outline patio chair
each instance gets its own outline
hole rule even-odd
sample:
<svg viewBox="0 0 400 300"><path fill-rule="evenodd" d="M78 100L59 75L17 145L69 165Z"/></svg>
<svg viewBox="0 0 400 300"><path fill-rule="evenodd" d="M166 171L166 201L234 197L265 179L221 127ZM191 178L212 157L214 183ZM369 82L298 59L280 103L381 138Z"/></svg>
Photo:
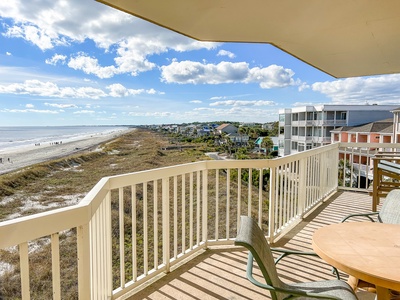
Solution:
<svg viewBox="0 0 400 300"><path fill-rule="evenodd" d="M375 222L373 216L377 216L377 221L383 223L396 224L400 224L400 189L395 189L390 191L387 195L381 208L378 212L360 213L355 214L351 214L343 218L341 222L344 222L349 219L355 217L364 217L369 219L370 221Z"/></svg>
<svg viewBox="0 0 400 300"><path fill-rule="evenodd" d="M337 279L312 282L287 284L280 280L272 253L271 249L261 229L253 219L245 216L241 216L241 223L239 231L234 244L246 247L249 251L247 267L247 277L251 283L270 292L272 300L301 299L337 299L356 300L357 298L351 287L345 282ZM253 276L253 260L256 261L265 280L265 283L257 281ZM306 252L308 256L311 253ZM301 254L296 251L296 254Z"/></svg>

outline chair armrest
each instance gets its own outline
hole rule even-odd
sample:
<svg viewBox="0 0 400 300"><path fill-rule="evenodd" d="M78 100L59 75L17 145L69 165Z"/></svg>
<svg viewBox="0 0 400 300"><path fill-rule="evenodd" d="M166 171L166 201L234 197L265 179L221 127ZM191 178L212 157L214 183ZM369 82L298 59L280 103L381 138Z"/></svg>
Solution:
<svg viewBox="0 0 400 300"><path fill-rule="evenodd" d="M271 251L281 253L281 254L275 261L275 266L281 260L285 257L291 255L296 255L311 256L320 257L314 252L307 252L292 250L285 249L279 248L271 248ZM340 275L338 271L335 267L331 267L333 268L333 271L331 272L335 273L336 277L336 278L340 280Z"/></svg>
<svg viewBox="0 0 400 300"><path fill-rule="evenodd" d="M351 214L347 216L341 220L341 223L345 222L348 219L354 217L365 217L369 219L370 221L375 222L375 220L370 216L377 215L380 213L378 212L372 212L370 213L365 213Z"/></svg>
<svg viewBox="0 0 400 300"><path fill-rule="evenodd" d="M249 253L247 266L247 270L246 275L249 281L255 285L261 288L276 292L284 293L285 294L289 296L284 299L293 299L299 297L303 297L320 299L341 300L340 298L334 296L330 296L312 293L295 290L274 287L265 283L262 283L256 280L253 276L253 254Z"/></svg>

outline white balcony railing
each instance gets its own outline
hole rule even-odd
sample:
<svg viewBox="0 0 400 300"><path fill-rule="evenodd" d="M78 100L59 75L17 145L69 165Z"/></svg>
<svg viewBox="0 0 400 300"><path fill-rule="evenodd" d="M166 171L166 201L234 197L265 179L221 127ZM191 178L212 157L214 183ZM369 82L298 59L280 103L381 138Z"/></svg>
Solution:
<svg viewBox="0 0 400 300"><path fill-rule="evenodd" d="M183 259L210 245L233 243L241 214L251 215L267 230L271 242L276 241L302 220L302 217L339 188L348 186L362 191L366 188L352 186L355 179L352 168L343 171L343 177L339 187L339 153L350 159L349 153L358 153L355 147L369 147L366 145L337 143L273 160L245 160L205 161L103 178L86 196L79 204L69 207L7 221L0 223L0 250L17 246L19 250L21 291L22 299L30 299L30 278L29 257L35 253L30 246L35 240L47 238L51 246L52 279L53 299L61 299L62 281L60 275L60 237L75 236L78 292L80 299L112 299L128 295L137 287L147 282L161 272L168 272ZM380 145L368 144L374 148L385 147L390 144ZM389 146L400 148L399 144Z"/></svg>

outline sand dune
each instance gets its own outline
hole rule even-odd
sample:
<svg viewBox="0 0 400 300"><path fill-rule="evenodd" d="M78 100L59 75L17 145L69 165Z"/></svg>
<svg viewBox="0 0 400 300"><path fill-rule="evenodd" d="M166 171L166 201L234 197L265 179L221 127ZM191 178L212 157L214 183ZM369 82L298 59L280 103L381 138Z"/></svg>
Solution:
<svg viewBox="0 0 400 300"><path fill-rule="evenodd" d="M105 134L81 137L81 139L67 142L58 141L58 144L52 143L43 143L36 146L34 145L15 150L7 149L0 151L0 174L7 173L27 166L46 161L63 157L81 151L89 149L107 141L114 139L119 136L128 132L127 130L121 130L121 131Z"/></svg>

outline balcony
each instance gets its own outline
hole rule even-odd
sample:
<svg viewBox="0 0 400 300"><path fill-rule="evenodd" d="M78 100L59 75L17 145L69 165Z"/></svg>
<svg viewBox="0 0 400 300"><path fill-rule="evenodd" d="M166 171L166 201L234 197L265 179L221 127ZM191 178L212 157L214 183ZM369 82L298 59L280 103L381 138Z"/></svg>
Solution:
<svg viewBox="0 0 400 300"><path fill-rule="evenodd" d="M76 299L143 299L183 298L210 299L236 299L264 297L265 293L258 290L245 280L245 252L239 248L232 247L240 214L252 215L262 227L271 243L296 249L310 249L310 238L315 228L339 221L344 214L357 211L363 212L371 209L371 199L366 193L368 187L362 187L360 174L353 174L353 168L343 170L339 165L346 166L346 161L352 161L351 155L344 156L345 164L339 164L339 154L353 147L387 148L388 144L350 144L337 143L284 157L271 160L205 161L109 177L101 179L78 205L6 221L0 223L0 249L17 253L20 269L16 280L20 280L20 298L29 300L32 294L39 295L41 291L31 289L31 274L47 270L32 270L31 263L35 256L38 244L52 249L49 258L51 268L41 289L49 288L54 299L62 299L64 289L76 289ZM303 273L293 274L284 268L291 262L289 258L281 266L285 279L294 281L306 278L323 278L331 275L328 266L320 262L299 266ZM67 282L62 271L64 266L63 255L66 247L72 247L76 253L75 261L68 262L76 266L76 275L68 274L72 278ZM391 149L400 149L400 144L390 144Z"/></svg>

